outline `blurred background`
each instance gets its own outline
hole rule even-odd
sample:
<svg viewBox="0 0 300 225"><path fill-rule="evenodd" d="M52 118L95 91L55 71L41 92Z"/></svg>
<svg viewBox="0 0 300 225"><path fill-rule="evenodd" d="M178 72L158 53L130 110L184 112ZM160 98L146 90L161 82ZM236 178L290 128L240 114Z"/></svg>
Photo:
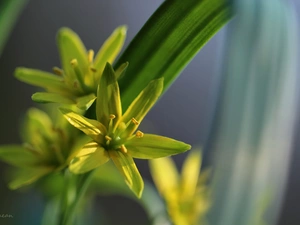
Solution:
<svg viewBox="0 0 300 225"><path fill-rule="evenodd" d="M132 0L121 1L95 0L76 1L66 0L54 0L50 1L30 0L18 20L0 58L0 101L2 106L0 113L0 144L20 143L18 129L21 118L29 107L36 106L31 100L31 95L35 92L35 88L20 82L13 77L13 72L16 67L21 66L51 71L53 66L60 66L58 53L55 38L57 30L63 26L70 27L80 36L87 49L93 49L97 51L104 41L117 26L124 24L128 25L128 33L125 48L147 20L163 1L159 0L146 1ZM211 125L218 89L220 62L224 41L225 27L205 46L187 67L166 93L149 113L143 125L147 132L153 132L187 142L194 146L203 146L207 140ZM0 162L0 214L12 214L14 219L0 219L0 225L19 224L28 224L19 221L31 220L33 225L39 223L43 209L43 203L40 196L32 191L20 192L7 190L4 172L6 166ZM110 224L136 224L146 224L146 214L138 204L121 196L107 196L97 198L97 206L105 215ZM289 180L281 215L279 225L295 225L300 224L299 204L300 200L300 162L299 141L296 141L290 166ZM151 181L147 162L143 161L137 161L142 176ZM297 10L298 21L300 21L300 2L296 0L289 0ZM182 154L174 158L180 167L186 155ZM300 126L298 126L296 140L300 140Z"/></svg>

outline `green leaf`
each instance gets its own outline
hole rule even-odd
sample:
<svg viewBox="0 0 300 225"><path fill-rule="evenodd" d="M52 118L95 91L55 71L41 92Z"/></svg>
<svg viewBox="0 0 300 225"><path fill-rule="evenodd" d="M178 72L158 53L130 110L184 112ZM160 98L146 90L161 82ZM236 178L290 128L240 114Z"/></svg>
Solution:
<svg viewBox="0 0 300 225"><path fill-rule="evenodd" d="M13 190L17 189L23 186L28 185L34 182L43 176L49 173L54 169L50 167L34 167L34 168L27 169L29 168L19 170L14 174L14 178L13 179L9 184L9 188Z"/></svg>
<svg viewBox="0 0 300 225"><path fill-rule="evenodd" d="M124 134L128 136L132 134L142 120L158 99L162 91L163 87L163 78L159 78L161 79L154 80L150 82L147 86L135 99L130 105L126 111L122 118L122 122L126 123L129 122L133 117L136 121L137 119L138 124L131 123Z"/></svg>
<svg viewBox="0 0 300 225"><path fill-rule="evenodd" d="M53 103L70 104L76 104L71 99L63 96L59 94L54 93L42 92L38 92L32 95L32 100L39 103Z"/></svg>
<svg viewBox="0 0 300 225"><path fill-rule="evenodd" d="M97 96L97 109L96 107L97 118L104 126L108 127L110 116L112 114L116 116L114 120L115 124L121 118L122 112L121 104L120 99L120 95L119 88L115 73L112 67L109 63L107 63L103 72L98 89Z"/></svg>
<svg viewBox="0 0 300 225"><path fill-rule="evenodd" d="M179 182L179 177L177 169L175 163L170 159L172 158L161 158L159 159L149 160L150 171L157 188L162 195L167 196L171 194L178 188Z"/></svg>
<svg viewBox="0 0 300 225"><path fill-rule="evenodd" d="M68 93L68 91L63 78L58 76L51 73L46 72L39 70L20 67L16 69L14 74L17 79L26 83L36 86L41 87L49 91L53 91L55 92L65 94L63 93Z"/></svg>
<svg viewBox="0 0 300 225"><path fill-rule="evenodd" d="M2 0L0 3L0 56L1 56L4 46L17 19L26 3L27 3L27 0L20 0L16 1L6 0Z"/></svg>
<svg viewBox="0 0 300 225"><path fill-rule="evenodd" d="M77 98L76 100L77 104L77 107L83 110L85 110L89 109L89 107L93 104L96 99L96 96L93 94L91 94L89 95Z"/></svg>
<svg viewBox="0 0 300 225"><path fill-rule="evenodd" d="M125 144L128 151L133 158L148 159L152 159L169 156L187 151L191 148L191 146L182 142L169 138L161 136L149 134L146 134L142 137L135 137L126 142Z"/></svg>
<svg viewBox="0 0 300 225"><path fill-rule="evenodd" d="M141 197L144 186L144 184L141 176L131 156L130 156L119 151L111 150L110 149L109 154L114 163L118 169L124 177L127 184L139 199Z"/></svg>
<svg viewBox="0 0 300 225"><path fill-rule="evenodd" d="M32 152L31 152L22 146L20 145L3 145L1 146L0 147L0 160L12 165L19 167L29 167L35 164L39 163L38 157Z"/></svg>
<svg viewBox="0 0 300 225"><path fill-rule="evenodd" d="M123 46L126 37L127 27L125 26L121 26L117 28L116 28L109 38L106 40L97 54L94 61L94 65L98 72L96 77L95 82L98 82L107 62L111 64L112 64L115 59L121 50Z"/></svg>
<svg viewBox="0 0 300 225"><path fill-rule="evenodd" d="M126 75L119 83L122 95L122 103L123 109L126 109L133 100L138 94L151 80L163 77L165 78L164 84L165 86L164 91L174 80L195 55L220 28L227 23L231 16L230 11L230 5L227 0L190 0L188 1L165 1L151 17L139 32L121 56L116 64L117 69L123 62L130 62Z"/></svg>
<svg viewBox="0 0 300 225"><path fill-rule="evenodd" d="M106 128L99 122L98 121L89 119L72 111L68 109L62 108L60 108L60 110L63 114L70 124L84 132L86 134L91 137L96 141L100 143L103 141L104 136L102 135L106 133Z"/></svg>
<svg viewBox="0 0 300 225"><path fill-rule="evenodd" d="M77 76L71 63L72 60L75 59L77 60L79 71L80 69L80 75L83 77L78 77L79 80L84 80L84 77L85 73L88 69L88 61L87 52L85 47L77 34L70 29L68 28L61 28L58 33L57 38L57 44L59 49L60 57L65 75L68 80L73 79Z"/></svg>
<svg viewBox="0 0 300 225"><path fill-rule="evenodd" d="M109 160L109 157L107 152L104 148L100 147L99 146L96 142L91 142L87 144L79 151L79 152L77 156L72 160L69 166L70 171L77 174L84 173L94 169L105 163Z"/></svg>

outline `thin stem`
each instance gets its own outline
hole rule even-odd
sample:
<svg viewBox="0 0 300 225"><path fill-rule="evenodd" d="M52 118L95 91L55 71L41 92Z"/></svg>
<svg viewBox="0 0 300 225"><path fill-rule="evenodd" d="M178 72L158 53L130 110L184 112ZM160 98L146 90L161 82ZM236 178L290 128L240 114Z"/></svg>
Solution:
<svg viewBox="0 0 300 225"><path fill-rule="evenodd" d="M92 178L93 172L94 171L90 171L90 172L80 175L77 176L78 180L77 185L77 189L76 196L74 200L68 207L66 211L63 220L63 224L61 225L73 225L74 223L75 216L79 205L82 200Z"/></svg>

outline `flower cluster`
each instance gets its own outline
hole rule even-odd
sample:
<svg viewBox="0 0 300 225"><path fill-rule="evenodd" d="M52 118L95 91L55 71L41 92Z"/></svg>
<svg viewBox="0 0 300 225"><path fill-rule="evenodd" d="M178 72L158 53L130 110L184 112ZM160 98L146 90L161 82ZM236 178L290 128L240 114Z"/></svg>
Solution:
<svg viewBox="0 0 300 225"><path fill-rule="evenodd" d="M163 88L163 78L151 81L129 106L126 111L122 110L121 97L117 79L125 74L128 63L123 64L115 70L111 65L123 45L127 27L121 26L115 30L99 51L94 60L94 52L86 50L79 37L71 29L64 28L59 31L57 39L62 63L62 69L54 68L56 75L38 70L23 68L18 68L15 73L17 78L30 84L45 88L48 92L37 93L32 96L33 100L40 102L48 102L59 103L63 105L60 110L67 120L62 121L54 125L48 115L40 110L34 109L29 110L26 128L23 133L24 139L24 145L9 145L0 147L0 159L21 169L22 173L10 184L11 188L17 188L23 185L31 183L43 176L52 172L67 169L76 174L85 173L95 169L111 159L115 165L124 177L127 184L139 198L142 193L144 184L140 174L132 158L147 159L153 159L172 155L187 151L192 146L173 139L152 134L145 134L137 129L143 119L161 95ZM87 110L92 104L96 106L91 108L94 112L87 114Z"/></svg>
<svg viewBox="0 0 300 225"><path fill-rule="evenodd" d="M36 93L31 97L34 101L43 103L52 102L66 104L76 104L79 108L86 109L94 102L98 84L106 62L113 63L118 54L123 46L126 35L127 26L119 26L106 41L94 58L94 51L92 50L87 51L84 45L78 36L78 35L68 28L63 28L58 32L57 39L62 67L62 69L55 67L53 69L53 73L27 68L17 68L14 75L20 80L29 84L44 88L48 92L40 92ZM126 69L128 63L124 63L117 71L117 75L121 75Z"/></svg>

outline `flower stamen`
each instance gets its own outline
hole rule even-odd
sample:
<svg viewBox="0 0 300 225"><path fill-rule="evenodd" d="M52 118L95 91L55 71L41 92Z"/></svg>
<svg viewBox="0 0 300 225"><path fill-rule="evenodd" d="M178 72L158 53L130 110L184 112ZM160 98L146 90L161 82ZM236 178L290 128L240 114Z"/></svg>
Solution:
<svg viewBox="0 0 300 225"><path fill-rule="evenodd" d="M91 63L93 63L94 55L94 51L93 50L89 50L88 53L88 59L89 63L93 64Z"/></svg>
<svg viewBox="0 0 300 225"><path fill-rule="evenodd" d="M77 79L79 83L83 90L86 90L86 88L82 73L79 68L78 66L78 62L77 59L72 59L70 63L71 64L73 68Z"/></svg>
<svg viewBox="0 0 300 225"><path fill-rule="evenodd" d="M90 67L90 70L95 73L97 72L97 69L96 69L92 67Z"/></svg>
<svg viewBox="0 0 300 225"><path fill-rule="evenodd" d="M135 135L137 138L142 138L144 135L144 133L139 130L138 130Z"/></svg>
<svg viewBox="0 0 300 225"><path fill-rule="evenodd" d="M132 117L131 122L138 126L139 124L139 123L134 117L133 119Z"/></svg>
<svg viewBox="0 0 300 225"><path fill-rule="evenodd" d="M53 71L56 75L61 76L63 75L63 70L57 67L53 67Z"/></svg>
<svg viewBox="0 0 300 225"><path fill-rule="evenodd" d="M112 140L112 138L107 135L106 134L105 138L107 141L106 140L106 145L109 145Z"/></svg>
<svg viewBox="0 0 300 225"><path fill-rule="evenodd" d="M120 149L122 153L126 154L128 151L126 147L124 146L126 145L121 145L121 148Z"/></svg>

